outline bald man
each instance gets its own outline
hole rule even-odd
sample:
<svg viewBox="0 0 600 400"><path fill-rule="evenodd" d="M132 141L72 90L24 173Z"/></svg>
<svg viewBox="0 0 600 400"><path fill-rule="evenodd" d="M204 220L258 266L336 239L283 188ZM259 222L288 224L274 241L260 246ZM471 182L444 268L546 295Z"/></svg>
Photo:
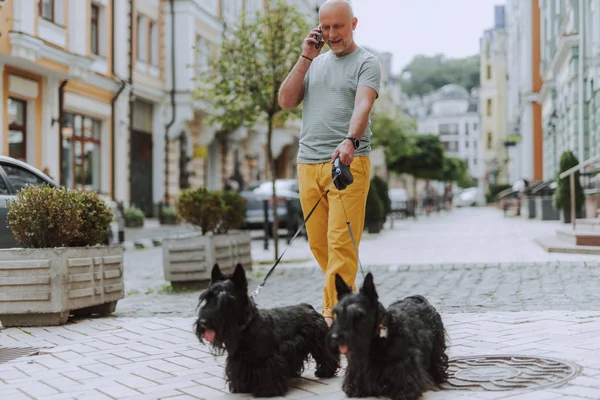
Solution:
<svg viewBox="0 0 600 400"><path fill-rule="evenodd" d="M279 94L279 104L284 109L293 109L303 102L303 112L297 166L301 205L306 216L332 180L332 163L338 156L342 163L349 166L355 181L341 192L334 185L325 199L320 202L318 207L307 223L307 233L311 250L324 273L323 315L330 327L332 322L331 310L337 302L335 276L337 272L356 290L355 281L358 265L358 258L345 222L347 217L358 247L364 227L366 199L370 183L370 115L373 105L379 94L381 77L381 66L378 59L354 42L353 34L358 22L348 1L342 0L329 0L319 10L320 26L313 29L304 40L301 52L297 62L282 85ZM320 55L324 43L331 49ZM322 35L323 43L316 39L317 35Z"/></svg>

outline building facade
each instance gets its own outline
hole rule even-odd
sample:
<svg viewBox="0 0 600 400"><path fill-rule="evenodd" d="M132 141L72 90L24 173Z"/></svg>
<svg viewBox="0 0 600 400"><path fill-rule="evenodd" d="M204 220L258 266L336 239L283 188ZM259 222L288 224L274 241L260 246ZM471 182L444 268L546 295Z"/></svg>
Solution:
<svg viewBox="0 0 600 400"><path fill-rule="evenodd" d="M21 159L43 170L65 186L96 190L117 200L140 208L149 216L154 216L160 202L173 204L182 189L201 186L219 190L232 178L242 182L269 178L266 166L266 127L258 125L253 129L241 128L234 132L223 132L205 123L205 117L216 112L211 105L193 98L192 94L198 74L218 52L223 38L245 14L249 20L266 5L265 0L8 0L0 2L0 152ZM274 135L273 151L277 159L277 177L291 177L295 172L295 157L301 121L291 121L284 126L277 126ZM303 12L311 23L318 21L318 10L321 0L289 0Z"/></svg>
<svg viewBox="0 0 600 400"><path fill-rule="evenodd" d="M507 139L507 100L506 96L507 84L507 33L505 27L505 6L495 6L495 23L493 28L486 30L480 41L480 55L481 59L480 80L480 92L481 138L483 162L482 179L486 188L488 184L497 184L508 183L509 177L509 171L508 164L510 160L507 147L505 143Z"/></svg>
<svg viewBox="0 0 600 400"><path fill-rule="evenodd" d="M113 2L105 0L91 1L56 0L11 0L0 3L0 18L0 141L2 153L22 160L43 170L67 187L91 189L112 196L115 191L115 172L113 160L115 147L116 126L113 109L123 92L124 83L115 75L115 39L113 29Z"/></svg>
<svg viewBox="0 0 600 400"><path fill-rule="evenodd" d="M417 131L421 133L438 135L445 149L447 156L461 158L467 162L469 175L475 179L479 179L481 175L480 128L480 118L478 110L478 92L475 88L470 94L464 87L454 84L449 84L425 96L417 103L415 98L411 103L413 108L412 113L417 118Z"/></svg>
<svg viewBox="0 0 600 400"><path fill-rule="evenodd" d="M540 13L538 0L508 0L507 5L507 30L508 34L507 69L508 80L507 93L508 106L507 106L509 166L509 182L514 182L519 179L531 180L543 180L543 151L542 108L540 98L540 90L542 86L542 81L540 71Z"/></svg>

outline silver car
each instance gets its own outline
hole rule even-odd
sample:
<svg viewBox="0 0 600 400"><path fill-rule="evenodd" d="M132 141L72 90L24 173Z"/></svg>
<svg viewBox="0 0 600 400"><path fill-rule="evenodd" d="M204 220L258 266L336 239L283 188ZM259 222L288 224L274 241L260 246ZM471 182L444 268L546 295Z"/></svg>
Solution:
<svg viewBox="0 0 600 400"><path fill-rule="evenodd" d="M6 156L0 156L0 248L9 248L20 247L7 225L7 200L16 199L16 195L18 191L30 185L42 186L45 184L55 188L62 187L50 177L36 168L22 161ZM109 240L111 244L115 242L118 237L118 226L115 218L111 224L109 236ZM102 197L105 201L112 211L115 217L118 211L115 203L103 196Z"/></svg>

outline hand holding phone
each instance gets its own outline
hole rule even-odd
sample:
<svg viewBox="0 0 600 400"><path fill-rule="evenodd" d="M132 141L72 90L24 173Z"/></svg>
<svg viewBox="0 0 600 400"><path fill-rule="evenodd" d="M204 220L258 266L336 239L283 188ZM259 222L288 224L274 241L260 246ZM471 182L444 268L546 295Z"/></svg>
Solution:
<svg viewBox="0 0 600 400"><path fill-rule="evenodd" d="M310 59L313 59L318 56L324 44L322 32L319 25L311 30L307 36L304 40L302 55Z"/></svg>

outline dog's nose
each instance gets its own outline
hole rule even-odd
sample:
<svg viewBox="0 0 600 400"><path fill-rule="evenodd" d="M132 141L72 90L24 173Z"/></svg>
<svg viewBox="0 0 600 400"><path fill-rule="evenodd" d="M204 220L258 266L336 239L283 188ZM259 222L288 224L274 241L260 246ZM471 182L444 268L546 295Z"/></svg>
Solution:
<svg viewBox="0 0 600 400"><path fill-rule="evenodd" d="M206 321L207 323L206 319L202 318L204 319L200 319L198 322L198 323L201 327L205 327L206 325Z"/></svg>
<svg viewBox="0 0 600 400"><path fill-rule="evenodd" d="M337 333L331 333L330 338L331 336L331 339L335 341L336 340L340 337L339 336Z"/></svg>

